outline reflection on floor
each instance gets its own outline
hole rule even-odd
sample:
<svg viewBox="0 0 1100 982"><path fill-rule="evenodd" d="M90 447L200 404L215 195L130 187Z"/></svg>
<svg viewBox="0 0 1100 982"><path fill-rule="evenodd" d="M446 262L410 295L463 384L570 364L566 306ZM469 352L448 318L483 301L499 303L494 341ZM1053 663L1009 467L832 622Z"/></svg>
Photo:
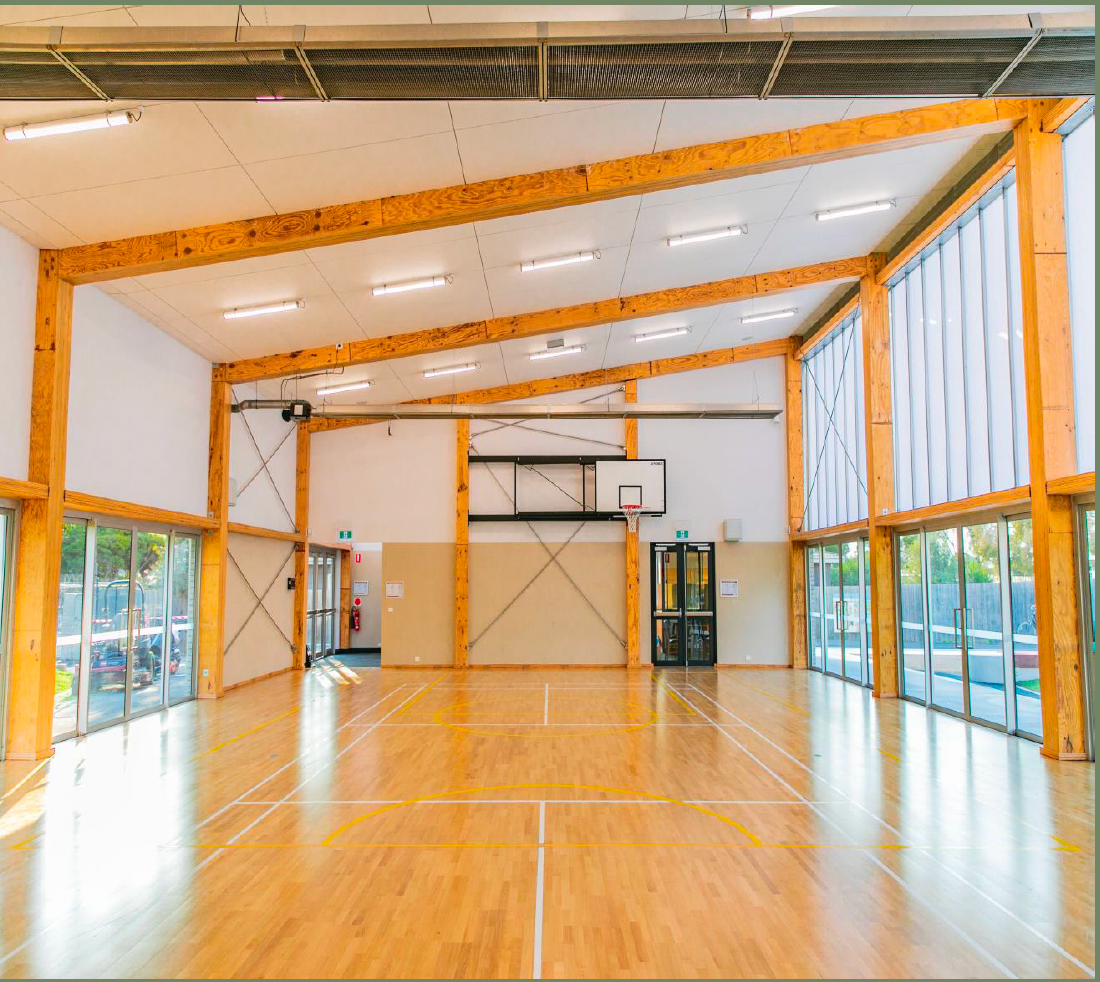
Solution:
<svg viewBox="0 0 1100 982"><path fill-rule="evenodd" d="M1044 760L1036 745L898 700L874 700L867 690L816 673L769 671L366 670L329 658L309 672L285 675L62 744L48 763L2 763L0 971L9 976L571 977L790 976L1087 976L1092 970L1094 935L1093 766Z"/></svg>

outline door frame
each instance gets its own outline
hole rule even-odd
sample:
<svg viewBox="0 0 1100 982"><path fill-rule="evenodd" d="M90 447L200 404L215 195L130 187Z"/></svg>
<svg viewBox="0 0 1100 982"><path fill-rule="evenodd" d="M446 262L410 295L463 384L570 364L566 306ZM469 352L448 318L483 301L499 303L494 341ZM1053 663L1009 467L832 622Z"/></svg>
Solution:
<svg viewBox="0 0 1100 982"><path fill-rule="evenodd" d="M873 688L868 669L872 653L871 638L868 629L868 609L866 598L869 571L866 567L868 538L858 534L806 542L805 557L806 581L806 621L807 667L824 675L866 688ZM836 545L838 562L838 602L846 602L848 588L856 593L855 599L858 607L858 625L861 677L857 679L845 674L845 636L849 633L843 629L843 616L837 632L840 643L840 673L828 669L828 638L826 626L828 615L825 598L828 585L824 549ZM811 561L815 551L820 560L820 584L819 597L821 620L821 667L811 665L809 654L813 649L811 595ZM855 580L848 584L843 575L843 551L845 544L856 544L857 572Z"/></svg>
<svg viewBox="0 0 1100 982"><path fill-rule="evenodd" d="M671 542L650 542L650 555L651 666L663 668L714 668L717 664L717 623L716 544L712 542L682 540ZM686 602L686 552L693 547L695 551L708 554L708 581L710 613L698 612L696 617L709 617L711 624L711 659L709 663L692 662L688 660L687 625L689 618ZM656 565L658 552L672 552L676 553L680 608L678 616L657 613L656 595L657 585ZM658 662L653 659L657 646L657 634L656 629L658 620L675 620L679 621L681 660L677 662Z"/></svg>
<svg viewBox="0 0 1100 982"><path fill-rule="evenodd" d="M10 690L10 660L12 629L11 620L14 590L16 528L20 516L17 508L0 500L0 511L6 519L6 530L3 543L3 562L0 566L0 760L4 759L7 743L7 732Z"/></svg>
<svg viewBox="0 0 1100 982"><path fill-rule="evenodd" d="M74 729L53 738L53 743L85 735L158 712L196 698L198 661L197 652L197 631L192 627L191 687L189 695L171 700L169 669L172 600L171 595L175 558L175 542L183 536L194 540L191 575L196 599L201 589L201 534L197 529L163 525L140 520L116 518L89 513L65 511L62 522L84 525L85 540L76 723ZM133 654L132 633L128 641L124 669L123 715L88 725L91 649L91 626L95 602L95 550L96 536L100 527L131 531L130 574L128 589L127 633L132 631L137 534L144 532L165 535L166 551L164 559L163 622L164 626L161 644L161 698L160 703L131 713Z"/></svg>

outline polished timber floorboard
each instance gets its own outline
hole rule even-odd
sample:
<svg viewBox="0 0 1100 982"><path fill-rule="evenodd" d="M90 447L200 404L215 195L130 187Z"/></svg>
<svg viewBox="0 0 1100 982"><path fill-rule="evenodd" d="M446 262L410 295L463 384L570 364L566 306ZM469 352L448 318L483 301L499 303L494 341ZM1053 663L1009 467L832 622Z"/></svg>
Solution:
<svg viewBox="0 0 1100 982"><path fill-rule="evenodd" d="M335 658L307 673L285 675L63 744L49 763L2 763L0 971L8 976L141 977L811 977L954 976L1085 977L1094 970L1093 765L1046 761L1035 745L900 701L877 701L859 687L813 673L786 671L355 670Z"/></svg>

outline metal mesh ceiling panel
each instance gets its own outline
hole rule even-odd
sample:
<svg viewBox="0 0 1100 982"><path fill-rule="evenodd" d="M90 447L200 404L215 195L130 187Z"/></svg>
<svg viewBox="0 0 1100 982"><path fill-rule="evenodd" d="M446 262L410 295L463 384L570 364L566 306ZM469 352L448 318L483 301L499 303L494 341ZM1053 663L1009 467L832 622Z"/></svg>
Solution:
<svg viewBox="0 0 1100 982"><path fill-rule="evenodd" d="M616 44L551 46L548 53L548 94L551 99L617 99L742 97L760 95L782 43L774 40L751 42Z"/></svg>
<svg viewBox="0 0 1100 982"><path fill-rule="evenodd" d="M1054 96L1075 95L1092 95L1095 90L1095 41L1094 37L1068 36L1043 36L997 90L996 95L1050 95Z"/></svg>
<svg viewBox="0 0 1100 982"><path fill-rule="evenodd" d="M476 47L401 48L379 49L307 49L307 56L322 86L331 99L533 99L537 97L537 46Z"/></svg>
<svg viewBox="0 0 1100 982"><path fill-rule="evenodd" d="M0 51L0 99L83 99L92 97L91 91L47 51L36 52Z"/></svg>
<svg viewBox="0 0 1100 982"><path fill-rule="evenodd" d="M124 99L163 99L248 100L260 98L313 99L317 97L292 48L286 49L249 49L189 51L149 51L73 52L68 54L69 59L110 97Z"/></svg>
<svg viewBox="0 0 1100 982"><path fill-rule="evenodd" d="M794 41L772 90L772 96L824 95L871 96L875 95L980 96L994 83L1022 49L1028 38L939 38L935 39Z"/></svg>

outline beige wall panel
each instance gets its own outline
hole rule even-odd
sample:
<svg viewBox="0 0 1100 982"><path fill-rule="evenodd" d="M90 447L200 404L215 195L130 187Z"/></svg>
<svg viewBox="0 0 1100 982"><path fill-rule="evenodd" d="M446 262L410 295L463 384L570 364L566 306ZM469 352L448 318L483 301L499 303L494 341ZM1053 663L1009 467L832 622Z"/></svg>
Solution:
<svg viewBox="0 0 1100 982"><path fill-rule="evenodd" d="M625 649L618 638L625 638L625 591L622 542L568 544L557 559L615 632L609 630L558 567L552 563L487 632L487 626L550 559L539 543L473 543L470 547L470 630L471 644L470 664L570 664L625 665ZM551 550L560 549L560 543L550 543Z"/></svg>
<svg viewBox="0 0 1100 982"><path fill-rule="evenodd" d="M789 665L789 618L786 575L788 559L787 542L745 542L731 543L719 541L715 545L716 579L734 579L739 581L739 598L719 598L718 582L715 586L717 609L718 664ZM648 543L643 543L640 561L640 579L642 622L641 661L645 664L652 662L652 606L650 552Z"/></svg>
<svg viewBox="0 0 1100 982"><path fill-rule="evenodd" d="M384 543L382 552L381 615L382 666L401 665L453 665L454 560L455 548L453 543ZM399 599L387 598L384 591L387 581L404 583L404 597Z"/></svg>
<svg viewBox="0 0 1100 982"><path fill-rule="evenodd" d="M265 606L286 636L291 637L294 592L286 589L286 578L294 575L291 543L253 536L231 533L228 538L228 550L240 568L240 573L231 559L228 564L226 591L225 630L226 649L224 675L224 685L230 686L288 668L292 665L292 648L264 612L257 609L242 631L241 627L257 602L242 578L241 571L259 596L274 578L274 584L265 599Z"/></svg>

